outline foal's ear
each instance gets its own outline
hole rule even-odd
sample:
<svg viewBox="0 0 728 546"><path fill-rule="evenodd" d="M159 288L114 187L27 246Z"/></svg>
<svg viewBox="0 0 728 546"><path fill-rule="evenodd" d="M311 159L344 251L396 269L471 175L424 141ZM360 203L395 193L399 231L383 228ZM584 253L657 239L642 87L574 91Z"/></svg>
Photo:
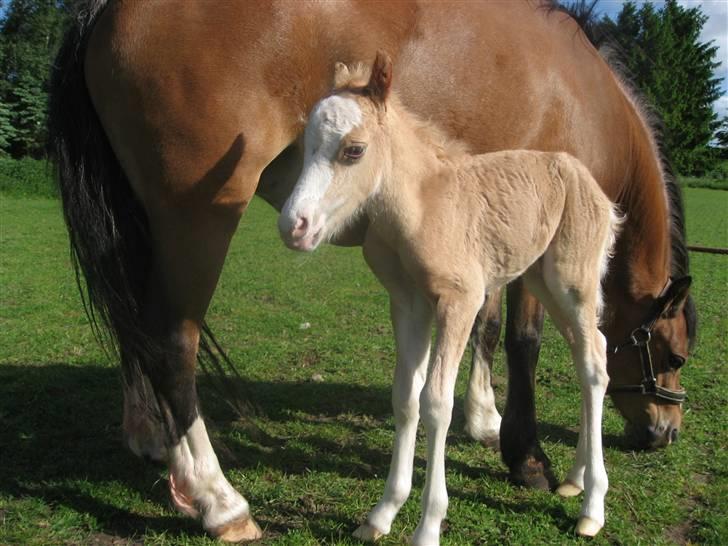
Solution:
<svg viewBox="0 0 728 546"><path fill-rule="evenodd" d="M334 68L334 78L333 85L334 89L338 89L348 83L351 77L350 71L347 65L342 62L336 62Z"/></svg>
<svg viewBox="0 0 728 546"><path fill-rule="evenodd" d="M663 316L670 318L676 316L683 306L687 298L692 279L690 276L684 276L672 282L662 300Z"/></svg>
<svg viewBox="0 0 728 546"><path fill-rule="evenodd" d="M389 95L392 79L392 61L388 54L382 51L378 51L373 65L371 75L365 89L367 90L369 96L377 103L384 103Z"/></svg>

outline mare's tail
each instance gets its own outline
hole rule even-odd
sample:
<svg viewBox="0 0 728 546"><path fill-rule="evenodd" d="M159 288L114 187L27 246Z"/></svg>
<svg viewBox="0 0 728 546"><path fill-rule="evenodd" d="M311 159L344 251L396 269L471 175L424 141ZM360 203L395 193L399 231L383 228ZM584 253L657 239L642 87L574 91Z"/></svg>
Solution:
<svg viewBox="0 0 728 546"><path fill-rule="evenodd" d="M84 60L88 42L95 22L108 0L87 0L79 11L64 39L52 69L49 107L48 136L49 155L55 164L63 211L69 235L71 256L85 309L97 338L120 357L125 387L148 390L147 369L160 359L161 349L143 331L141 318L142 304L152 263L152 250L146 213L137 199L113 151L94 108L85 83ZM235 371L207 327L203 325L200 347L209 368L223 374L225 368ZM157 401L151 393L136 392L147 402L151 414L158 414Z"/></svg>
<svg viewBox="0 0 728 546"><path fill-rule="evenodd" d="M108 0L89 0L79 12L64 39L52 69L49 105L48 134L49 154L55 164L63 211L69 235L71 256L84 305L94 331L101 342L119 352L125 379L129 382L153 347L140 327L140 308L151 263L151 251L146 214L133 194L129 183L112 149L95 111L85 83L84 61L87 44L95 21Z"/></svg>

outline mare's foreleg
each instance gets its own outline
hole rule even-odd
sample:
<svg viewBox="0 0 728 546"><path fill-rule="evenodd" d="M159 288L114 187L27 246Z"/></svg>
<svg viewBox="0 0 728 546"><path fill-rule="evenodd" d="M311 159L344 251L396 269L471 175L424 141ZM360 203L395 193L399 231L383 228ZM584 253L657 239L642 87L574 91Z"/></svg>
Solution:
<svg viewBox="0 0 728 546"><path fill-rule="evenodd" d="M508 383L506 403L500 433L500 443L502 458L510 472L510 478L514 483L540 489L549 489L557 483L550 469L550 461L542 450L538 441L535 402L535 372L540 350L544 316L543 308L536 298L528 292L522 279L518 279L507 286L507 317L505 343L508 368Z"/></svg>
<svg viewBox="0 0 728 546"><path fill-rule="evenodd" d="M501 327L501 311L502 291L499 289L487 295L485 304L478 313L471 333L470 340L472 351L472 360L469 381L464 404L466 425L465 430L470 437L488 447L498 449L501 419L495 404L495 396L493 391L491 377L493 358L500 337Z"/></svg>
<svg viewBox="0 0 728 546"><path fill-rule="evenodd" d="M453 297L441 296L437 303L437 340L434 357L420 399L420 415L427 433L427 463L426 480L422 500L422 516L412 539L412 543L419 546L429 546L439 544L439 539L441 523L446 514L448 503L445 472L445 460L446 438L452 415L455 383L459 364L477 311L482 305L484 295L482 290L472 289Z"/></svg>

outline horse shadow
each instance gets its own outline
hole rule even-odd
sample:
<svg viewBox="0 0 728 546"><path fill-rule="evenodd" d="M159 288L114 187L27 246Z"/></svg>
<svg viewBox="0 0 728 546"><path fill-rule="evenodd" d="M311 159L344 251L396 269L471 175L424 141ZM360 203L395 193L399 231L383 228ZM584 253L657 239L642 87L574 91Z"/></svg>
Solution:
<svg viewBox="0 0 728 546"><path fill-rule="evenodd" d="M115 367L95 365L77 366L61 363L25 363L0 367L0 494L16 498L33 497L51 505L63 505L94 517L103 532L131 540L149 530L191 536L203 534L198 524L169 510L150 516L131 513L126 498L118 500L94 495L93 485L120 483L131 490L140 502L151 501L163 506L169 506L166 480L160 477L160 470L131 455L122 447L120 375ZM264 468L291 475L326 471L343 477L369 479L387 474L391 452L389 441L371 445L366 436L375 429L392 429L390 389L384 386L367 386L339 383L245 381L232 387L249 395L257 414L242 416L213 391L211 380L200 377L201 398L213 441L224 468ZM481 462L477 467L449 458L447 467L466 476L502 480L507 478L504 468ZM343 527L353 525L348 515L305 508L297 505L297 517L331 518ZM541 433L575 447L576 433L558 425L540 423ZM457 400L450 445L469 442L462 430L462 401ZM348 440L341 444L318 430L330 422L345 430ZM294 442L275 431L291 424L305 428ZM309 521L308 528L325 539L331 530ZM274 534L285 532L282 523L261 519ZM221 440L215 430L224 431L240 431ZM478 502L495 505L486 495L478 495ZM415 466L422 469L426 462L418 455ZM89 482L92 487L79 487L78 482Z"/></svg>

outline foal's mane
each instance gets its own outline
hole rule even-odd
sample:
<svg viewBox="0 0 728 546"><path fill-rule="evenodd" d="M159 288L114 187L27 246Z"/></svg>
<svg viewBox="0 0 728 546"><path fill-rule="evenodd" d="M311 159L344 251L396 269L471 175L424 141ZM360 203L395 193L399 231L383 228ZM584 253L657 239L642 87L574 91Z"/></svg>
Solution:
<svg viewBox="0 0 728 546"><path fill-rule="evenodd" d="M684 204L681 189L677 182L662 136L664 124L660 115L637 88L624 63L624 52L615 38L604 31L595 14L596 0L578 0L563 4L557 0L542 0L541 6L548 12L561 12L572 18L579 26L587 39L596 48L611 70L627 98L634 108L644 127L658 161L665 198L668 204L671 251L670 277L676 279L689 274L689 258L686 241ZM695 342L697 317L693 300L689 296L684 310L690 346ZM631 188L626 187L624 191L628 194ZM644 210L644 201L641 208ZM624 197L629 199L629 194Z"/></svg>
<svg viewBox="0 0 728 546"><path fill-rule="evenodd" d="M419 116L406 107L399 98L397 91L392 91L386 101L387 105L404 115L418 139L425 143L434 150L438 158L444 161L459 158L470 152L467 146L464 142L450 137L436 124ZM368 96L367 87L371 72L371 66L361 62L347 67L349 72L346 76L336 81L332 94L340 94L349 93L357 95Z"/></svg>

